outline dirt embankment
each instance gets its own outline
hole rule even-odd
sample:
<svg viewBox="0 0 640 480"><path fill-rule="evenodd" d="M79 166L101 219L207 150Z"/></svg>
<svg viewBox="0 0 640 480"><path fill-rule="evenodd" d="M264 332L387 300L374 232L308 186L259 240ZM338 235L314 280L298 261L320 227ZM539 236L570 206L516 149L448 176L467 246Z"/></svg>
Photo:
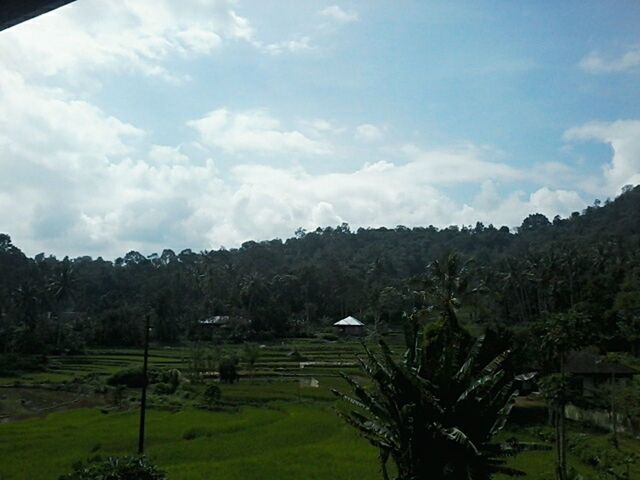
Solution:
<svg viewBox="0 0 640 480"><path fill-rule="evenodd" d="M28 387L6 387L0 388L0 422L5 423L32 417L43 416L53 412L76 408L91 407L106 404L106 399L104 395L91 393L68 391L45 385Z"/></svg>

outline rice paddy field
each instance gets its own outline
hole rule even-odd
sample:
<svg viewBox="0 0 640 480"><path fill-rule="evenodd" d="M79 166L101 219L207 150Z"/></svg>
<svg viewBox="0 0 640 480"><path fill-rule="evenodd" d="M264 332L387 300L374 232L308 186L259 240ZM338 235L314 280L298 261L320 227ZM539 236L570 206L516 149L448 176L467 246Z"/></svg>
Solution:
<svg viewBox="0 0 640 480"><path fill-rule="evenodd" d="M222 394L221 407L213 410L201 408L200 393L214 378L204 378L203 384L189 385L172 395L159 395L150 390L150 407L147 417L146 453L172 479L340 480L381 478L376 451L337 416L335 399L330 388L346 389L339 372L357 375L356 357L363 349L356 340L326 341L318 338L261 345L256 363L250 368L241 361L241 380L234 384L219 384ZM135 453L137 445L138 411L138 390L127 389L123 402L115 406L111 392L103 390L104 381L113 373L142 364L141 351L131 349L93 350L85 355L51 358L47 371L0 380L0 480L55 479L70 470L73 463L93 457ZM513 458L510 464L527 472L530 479L553 479L552 451L532 451ZM189 359L194 350L186 348L152 348L150 359L151 368L189 370ZM569 460L575 471L586 478L599 478L598 471L573 454ZM208 355L242 354L241 346L222 346L200 345ZM588 437L594 449L610 450L607 432L589 431ZM536 440L529 429L520 428L507 433L526 440ZM623 437L623 451L640 451L640 442ZM401 347L401 337L391 335L387 341L398 351ZM640 477L640 469L633 464L630 478ZM582 428L574 425L575 435L581 435Z"/></svg>

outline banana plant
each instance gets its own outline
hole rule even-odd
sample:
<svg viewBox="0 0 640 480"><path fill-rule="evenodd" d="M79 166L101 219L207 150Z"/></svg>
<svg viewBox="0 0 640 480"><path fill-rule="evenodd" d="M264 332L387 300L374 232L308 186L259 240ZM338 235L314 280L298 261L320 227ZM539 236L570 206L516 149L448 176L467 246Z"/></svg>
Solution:
<svg viewBox="0 0 640 480"><path fill-rule="evenodd" d="M510 354L509 350L486 362L485 336L478 338L465 355L454 355L463 362L452 360L451 352L460 348L455 344L460 337L444 333L450 344L445 349L435 349L436 353L409 351L401 361L390 350L383 340L379 342L379 351L375 352L363 345L366 354L360 365L371 386L365 386L354 378L342 375L353 391L349 394L333 391L345 403L339 414L375 446L379 449L383 478L389 480L389 459L395 464L396 480L472 479L477 480L489 479L494 474L500 473L510 476L518 476L524 473L506 465L506 457L513 455L530 446L514 441L496 442L495 437L504 427L517 395L517 381L531 378L532 374L517 376L511 374L505 366Z"/></svg>

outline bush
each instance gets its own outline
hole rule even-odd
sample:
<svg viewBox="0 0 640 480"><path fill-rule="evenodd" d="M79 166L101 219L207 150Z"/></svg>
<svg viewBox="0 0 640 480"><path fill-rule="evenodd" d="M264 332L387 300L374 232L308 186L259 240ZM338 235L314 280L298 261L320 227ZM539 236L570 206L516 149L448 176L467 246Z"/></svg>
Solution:
<svg viewBox="0 0 640 480"><path fill-rule="evenodd" d="M181 380L181 375L179 370L175 369L162 371L155 369L148 369L148 380L149 384L160 383L165 385L159 389L163 391L155 393L174 393L180 384ZM144 377L142 367L134 367L118 371L110 376L107 381L108 385L112 386L123 385L130 388L142 388Z"/></svg>
<svg viewBox="0 0 640 480"><path fill-rule="evenodd" d="M171 384L167 383L157 383L154 387L154 393L160 395L169 395L174 393L175 389Z"/></svg>
<svg viewBox="0 0 640 480"><path fill-rule="evenodd" d="M144 378L142 368L138 367L134 367L116 372L108 378L107 383L111 386L123 385L132 388L140 388L143 386Z"/></svg>
<svg viewBox="0 0 640 480"><path fill-rule="evenodd" d="M200 433L195 429L193 428L188 430L183 433L183 439L186 440L192 440L198 437Z"/></svg>
<svg viewBox="0 0 640 480"><path fill-rule="evenodd" d="M220 401L221 397L221 391L219 387L215 385L209 385L204 392L204 399L207 405L211 406L215 404Z"/></svg>
<svg viewBox="0 0 640 480"><path fill-rule="evenodd" d="M45 355L29 355L8 354L4 355L0 355L0 376L11 376L26 372L44 371L46 367L48 360Z"/></svg>
<svg viewBox="0 0 640 480"><path fill-rule="evenodd" d="M162 381L166 382L171 388L171 393L175 393L180 384L182 379L181 372L175 368L170 370L165 372L164 371L162 377Z"/></svg>
<svg viewBox="0 0 640 480"><path fill-rule="evenodd" d="M114 406L119 407L124 403L124 396L126 392L126 387L123 385L116 385L112 390L112 401Z"/></svg>
<svg viewBox="0 0 640 480"><path fill-rule="evenodd" d="M200 427L196 427L186 430L183 434L183 440L193 440L197 438L204 437L212 437L212 432L206 428Z"/></svg>
<svg viewBox="0 0 640 480"><path fill-rule="evenodd" d="M106 460L102 460L98 457L85 463L79 463L73 466L73 471L69 474L59 477L59 480L166 480L166 475L144 457L125 456L123 457L110 457Z"/></svg>
<svg viewBox="0 0 640 480"><path fill-rule="evenodd" d="M321 339L328 341L335 341L339 340L339 338L336 334L330 333L325 333L320 336Z"/></svg>
<svg viewBox="0 0 640 480"><path fill-rule="evenodd" d="M234 383L239 380L239 376L237 370L237 360L232 358L224 358L220 363L219 367L219 371L220 381L224 383Z"/></svg>

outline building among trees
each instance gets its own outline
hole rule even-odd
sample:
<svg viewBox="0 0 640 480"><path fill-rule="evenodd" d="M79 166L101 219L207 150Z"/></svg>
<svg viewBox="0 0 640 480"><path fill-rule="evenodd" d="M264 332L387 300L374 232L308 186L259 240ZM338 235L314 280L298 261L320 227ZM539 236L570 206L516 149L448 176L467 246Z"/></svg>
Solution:
<svg viewBox="0 0 640 480"><path fill-rule="evenodd" d="M596 395L598 389L603 385L614 383L616 385L624 387L630 384L634 376L639 373L635 369L617 362L609 361L604 357L588 351L583 351L579 352L573 352L567 357L566 372L572 375L573 381L575 385L579 390L580 394L587 397Z"/></svg>
<svg viewBox="0 0 640 480"><path fill-rule="evenodd" d="M347 317L334 323L333 325L342 335L355 336L361 336L365 334L365 325L359 320L351 316Z"/></svg>

